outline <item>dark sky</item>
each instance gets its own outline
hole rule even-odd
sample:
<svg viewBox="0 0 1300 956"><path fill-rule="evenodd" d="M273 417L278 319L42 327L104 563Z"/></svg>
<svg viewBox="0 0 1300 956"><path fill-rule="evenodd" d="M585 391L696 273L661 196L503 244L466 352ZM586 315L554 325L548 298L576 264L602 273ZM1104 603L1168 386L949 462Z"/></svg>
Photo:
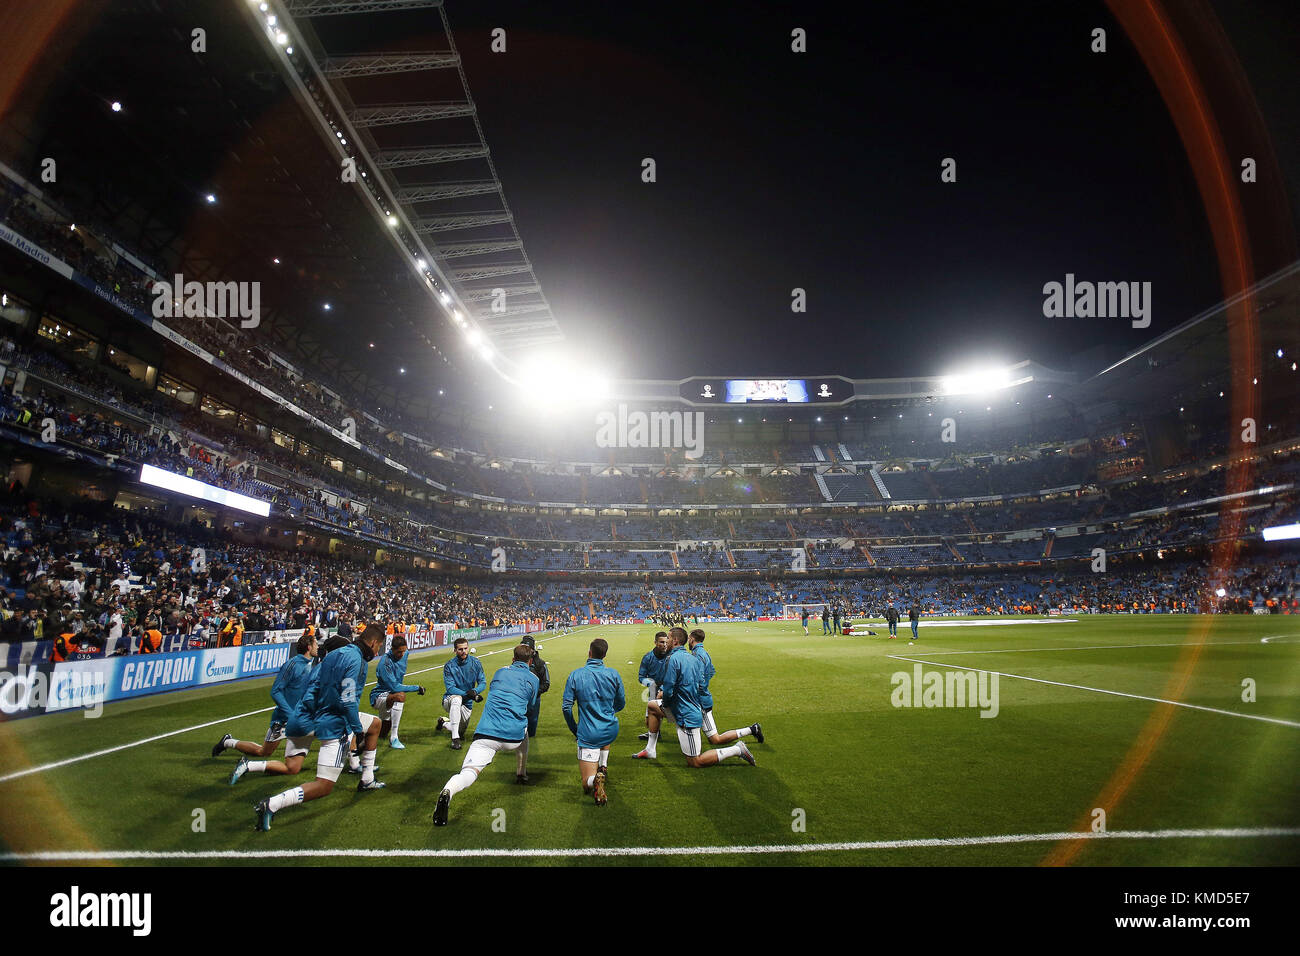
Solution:
<svg viewBox="0 0 1300 956"><path fill-rule="evenodd" d="M1032 359L1061 368L1085 348L1129 349L1222 299L1214 249L1189 162L1155 85L1116 21L1100 2L926 3L835 5L727 3L519 3L446 1L488 143L537 275L572 345L622 377L676 378L692 374L776 375L837 373L870 378L937 373L984 359ZM1295 167L1296 4L1258 3L1219 8L1283 162ZM1153 326L1140 332L1123 319L1044 319L1042 285L1068 273L1094 280L1152 282ZM389 48L426 13L368 17L384 27L354 40L350 52ZM489 29L506 29L508 53L489 53ZM808 314L790 312L791 288L807 290ZM807 29L809 53L790 52L793 27ZM1090 31L1107 29L1108 53L1090 53ZM944 157L957 160L957 183L939 181ZM640 181L642 158L656 159L658 182Z"/></svg>

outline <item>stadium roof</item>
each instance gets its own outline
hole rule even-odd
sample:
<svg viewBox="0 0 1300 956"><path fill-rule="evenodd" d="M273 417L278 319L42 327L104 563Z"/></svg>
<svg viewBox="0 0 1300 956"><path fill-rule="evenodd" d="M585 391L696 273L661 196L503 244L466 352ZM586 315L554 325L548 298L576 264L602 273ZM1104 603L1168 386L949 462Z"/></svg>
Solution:
<svg viewBox="0 0 1300 956"><path fill-rule="evenodd" d="M303 38L280 44L267 31L257 4L203 0L176 6L124 0L104 7L100 16L55 34L17 109L6 116L0 148L15 167L37 180L43 156L58 157L58 180L49 187L55 200L80 209L163 276L179 271L188 280L259 281L263 290L259 338L311 362L308 373L383 405L431 415L438 386L477 378L486 367L453 317L453 309L478 317L497 350L554 340L560 334L522 248L473 115L462 125L432 124L452 140L438 139L427 123L407 124L400 135L375 125L373 104L395 94L367 84L381 71L423 70L417 89L431 76L451 77L462 103L470 100L447 34L438 53L352 60L338 47L328 52L309 23L281 15L274 28ZM501 212L499 228L447 229L445 217L465 214L467 204ZM405 2L336 4L312 2L288 5L304 17L353 8L435 6ZM364 177L358 185L342 183L338 151L345 138ZM506 314L494 314L484 292L502 285L509 291ZM194 50L196 25L204 29L203 51ZM336 101L347 115L332 117L327 107ZM387 212L401 216L401 228L388 226ZM343 121L336 133L329 133L328 118ZM305 97L295 77L307 76ZM286 64L290 47L298 68ZM446 24L439 10L429 20Z"/></svg>

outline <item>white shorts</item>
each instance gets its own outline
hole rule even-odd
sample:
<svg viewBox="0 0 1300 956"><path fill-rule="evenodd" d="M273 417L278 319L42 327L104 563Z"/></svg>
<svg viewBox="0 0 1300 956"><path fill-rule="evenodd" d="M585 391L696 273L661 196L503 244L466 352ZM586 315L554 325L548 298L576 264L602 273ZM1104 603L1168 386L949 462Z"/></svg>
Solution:
<svg viewBox="0 0 1300 956"><path fill-rule="evenodd" d="M523 745L525 741L502 741L484 738L472 740L462 764L462 770L469 769L480 771L490 764L497 753L514 751Z"/></svg>
<svg viewBox="0 0 1300 956"><path fill-rule="evenodd" d="M647 694L646 698L647 702L657 700L658 687L657 683L652 680L647 685L643 685ZM647 716L649 716L650 712L648 705L647 708Z"/></svg>
<svg viewBox="0 0 1300 956"><path fill-rule="evenodd" d="M603 750L607 750L609 748L586 748L578 746L578 760L581 762L598 763L601 754Z"/></svg>
<svg viewBox="0 0 1300 956"><path fill-rule="evenodd" d="M377 696L372 705L376 708L380 721L386 721L390 719L392 705L389 702L390 695L387 691Z"/></svg>
<svg viewBox="0 0 1300 956"><path fill-rule="evenodd" d="M711 708L704 711L701 730L705 737L708 737L717 734L717 729Z"/></svg>
<svg viewBox="0 0 1300 956"><path fill-rule="evenodd" d="M322 742L318 756L316 775L318 779L323 779L336 782L348 757L348 736Z"/></svg>
<svg viewBox="0 0 1300 956"><path fill-rule="evenodd" d="M276 743L285 738L285 724L281 722L271 721L264 739L265 743Z"/></svg>
<svg viewBox="0 0 1300 956"><path fill-rule="evenodd" d="M684 729L678 726L677 733L682 754L689 757L695 757L701 754L700 728Z"/></svg>
<svg viewBox="0 0 1300 956"><path fill-rule="evenodd" d="M314 738L314 734L301 737L293 737L287 738L285 753L286 760L287 759L299 756L304 756L309 752L310 746Z"/></svg>
<svg viewBox="0 0 1300 956"><path fill-rule="evenodd" d="M450 715L453 697L461 697L462 717L463 721L473 708L473 702L470 698L459 695L447 695L443 697L442 705L444 710Z"/></svg>

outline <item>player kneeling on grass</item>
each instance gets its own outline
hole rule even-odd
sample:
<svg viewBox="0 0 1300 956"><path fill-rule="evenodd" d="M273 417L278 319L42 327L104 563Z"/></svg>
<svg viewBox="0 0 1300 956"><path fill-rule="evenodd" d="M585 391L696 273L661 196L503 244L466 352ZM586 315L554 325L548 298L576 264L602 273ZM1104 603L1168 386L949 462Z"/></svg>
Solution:
<svg viewBox="0 0 1300 956"><path fill-rule="evenodd" d="M271 697L275 706L263 744L237 740L227 732L212 750L214 758L229 749L237 749L242 755L230 778L232 787L247 772L287 775L294 775L300 772L307 750L298 751L290 744L286 744L286 761L249 760L248 756L263 758L271 756L286 737L285 727L298 703L302 698L315 671L318 646L316 637L304 634L295 645L296 654L282 665L271 688Z"/></svg>
<svg viewBox="0 0 1300 956"><path fill-rule="evenodd" d="M482 701L482 693L486 686L485 672L478 659L469 655L468 640L462 637L454 642L455 656L444 664L443 671L445 693L442 704L450 719L439 717L435 729L435 733L442 730L444 726L449 727L452 738L451 749L459 750L463 747L461 741L471 720L473 703Z"/></svg>
<svg viewBox="0 0 1300 956"><path fill-rule="evenodd" d="M416 692L422 697L425 693L425 687L418 685L408 685L403 683L408 662L407 641L404 636L398 635L393 638L389 653L382 657L376 668L377 683L370 696L371 706L376 709L382 722L379 732L381 736L387 735L392 749L405 749L399 738L399 726L407 693Z"/></svg>
<svg viewBox="0 0 1300 956"><path fill-rule="evenodd" d="M666 631L658 631L655 636L654 648L643 656L638 671L638 682L646 688L646 701L657 699L664 671L671 648ZM639 735L639 740L647 740L650 736L648 731ZM646 717L646 726L650 726L650 711L647 706Z"/></svg>
<svg viewBox="0 0 1300 956"><path fill-rule="evenodd" d="M586 666L572 672L566 681L562 704L565 721L577 739L580 776L584 794L592 793L597 806L606 806L607 765L610 745L617 737L619 726L617 715L625 706L625 694L622 680L617 671L605 667L604 659L608 651L608 642L598 637L591 642ZM575 723L571 712L576 702L580 716Z"/></svg>
<svg viewBox="0 0 1300 956"><path fill-rule="evenodd" d="M752 734L760 745L765 740L760 723L755 723L743 728L719 734L713 714L713 701L709 688L710 683L716 672L710 657L704 646L705 634L702 629L696 628L690 632L688 640L688 649L698 664L700 673L699 700L703 713L701 731L715 747L731 743Z"/></svg>
<svg viewBox="0 0 1300 956"><path fill-rule="evenodd" d="M315 681L299 703L286 729L294 746L309 744L312 734L321 741L315 780L300 787L291 788L255 805L256 830L269 831L273 815L282 809L328 795L333 789L347 757L350 736L355 735L358 741L364 739L364 752L361 760L362 776L357 791L381 789L385 784L374 779L374 763L381 722L374 715L358 713L358 692L364 685L368 662L376 655L384 640L383 626L372 622L357 640L329 653L321 664Z"/></svg>
<svg viewBox="0 0 1300 956"><path fill-rule="evenodd" d="M739 756L752 766L757 763L742 739L733 745L701 753L700 731L703 721L703 713L699 699L700 674L699 663L686 648L688 637L684 628L674 627L669 634L674 646L666 667L661 699L650 704L653 715L650 737L646 748L633 756L637 759L655 759L660 723L665 719L676 722L679 744L688 766L694 768L714 765L732 756Z"/></svg>
<svg viewBox="0 0 1300 956"><path fill-rule="evenodd" d="M446 826L450 801L456 794L472 785L482 770L491 763L498 752L514 751L518 754L517 777L526 777L528 748L527 726L529 712L536 707L539 696L539 682L528 666L533 650L522 643L514 649L513 662L495 673L490 686L486 704L460 771L447 781L438 798L433 819L435 826Z"/></svg>

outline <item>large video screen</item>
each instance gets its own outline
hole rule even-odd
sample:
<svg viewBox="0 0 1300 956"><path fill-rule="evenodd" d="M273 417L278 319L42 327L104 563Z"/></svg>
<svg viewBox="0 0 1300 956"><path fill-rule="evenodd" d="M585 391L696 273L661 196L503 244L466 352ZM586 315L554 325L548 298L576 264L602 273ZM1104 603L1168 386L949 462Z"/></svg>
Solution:
<svg viewBox="0 0 1300 956"><path fill-rule="evenodd" d="M263 517L269 517L270 506L268 502L223 489L191 478L170 472L145 464L142 469L140 478L141 482L220 505L245 511Z"/></svg>
<svg viewBox="0 0 1300 956"><path fill-rule="evenodd" d="M809 399L806 379L764 379L762 380L726 380L726 403L807 403Z"/></svg>

